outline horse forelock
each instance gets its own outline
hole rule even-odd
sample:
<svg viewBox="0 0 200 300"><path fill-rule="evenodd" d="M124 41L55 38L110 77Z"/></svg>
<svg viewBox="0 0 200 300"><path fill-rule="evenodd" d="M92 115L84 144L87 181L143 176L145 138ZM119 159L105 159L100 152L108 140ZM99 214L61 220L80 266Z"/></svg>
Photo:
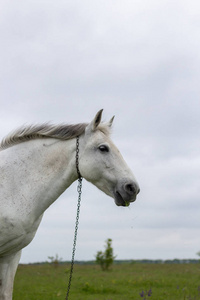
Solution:
<svg viewBox="0 0 200 300"><path fill-rule="evenodd" d="M106 124L102 123L98 126L97 130L101 131L103 133L108 136L109 136L111 132L111 128Z"/></svg>
<svg viewBox="0 0 200 300"><path fill-rule="evenodd" d="M81 123L73 125L68 125L64 124L58 125L54 125L46 123L43 123L45 124L24 126L17 129L9 134L1 141L0 146L0 150L2 150L17 144L30 140L42 138L54 138L62 140L67 140L72 139L83 134L88 124L89 123ZM106 135L109 135L110 131L110 128L105 124L101 123L98 127L98 129Z"/></svg>

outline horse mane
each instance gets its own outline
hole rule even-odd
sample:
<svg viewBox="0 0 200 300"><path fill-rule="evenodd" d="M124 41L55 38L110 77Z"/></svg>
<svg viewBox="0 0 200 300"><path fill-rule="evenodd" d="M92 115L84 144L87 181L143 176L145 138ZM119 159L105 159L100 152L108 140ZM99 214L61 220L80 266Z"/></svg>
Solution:
<svg viewBox="0 0 200 300"><path fill-rule="evenodd" d="M44 124L33 125L23 126L17 129L9 134L1 141L0 146L0 151L4 149L23 142L34 139L43 138L54 138L62 140L67 140L72 139L84 133L86 128L88 124L86 123L81 123L73 125L62 124L58 125L53 125L48 123L44 123ZM98 129L106 135L110 133L107 125L101 123L98 127Z"/></svg>
<svg viewBox="0 0 200 300"><path fill-rule="evenodd" d="M82 134L85 130L85 129L88 124L84 123L82 123L74 125L68 125L64 124L58 125L54 125L46 123L43 124L33 125L24 126L19 128L12 132L3 139L0 144L0 150L4 149L23 142L34 139L43 138L54 138L58 139L65 140L71 139Z"/></svg>

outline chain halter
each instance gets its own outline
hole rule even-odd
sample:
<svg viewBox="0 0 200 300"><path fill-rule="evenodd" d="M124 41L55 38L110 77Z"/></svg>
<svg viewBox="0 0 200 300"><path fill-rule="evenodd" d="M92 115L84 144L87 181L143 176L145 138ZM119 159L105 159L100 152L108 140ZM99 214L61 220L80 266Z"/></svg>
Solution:
<svg viewBox="0 0 200 300"><path fill-rule="evenodd" d="M82 188L82 177L79 168L79 136L77 136L76 139L76 168L78 176L78 188L77 186L78 195L77 212L75 226L74 237L72 253L71 267L70 269L69 280L68 285L67 292L65 300L68 300L71 284L73 272L74 262L76 246L77 236L78 227L79 221L80 207Z"/></svg>

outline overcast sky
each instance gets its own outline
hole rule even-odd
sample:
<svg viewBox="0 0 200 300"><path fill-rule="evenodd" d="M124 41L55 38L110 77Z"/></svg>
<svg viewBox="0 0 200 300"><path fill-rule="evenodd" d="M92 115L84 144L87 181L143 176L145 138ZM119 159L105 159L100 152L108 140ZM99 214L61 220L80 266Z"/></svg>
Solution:
<svg viewBox="0 0 200 300"><path fill-rule="evenodd" d="M104 241L108 238L112 238L114 251L118 259L149 259L197 258L196 254L200 249L200 57L200 2L196 0L142 0L104 0L98 1L90 0L60 0L56 1L46 0L0 0L0 139L21 124L39 123L49 121L56 123L67 123L90 122L99 109L104 108L103 120L108 120L115 114L112 137L139 182L141 190L136 202L128 208L117 207L112 199L84 180L76 256L77 260L92 260L98 250L104 250ZM50 256L57 254L65 260L70 260L75 222L77 197L76 182L46 211L34 240L23 252L21 263L44 261Z"/></svg>

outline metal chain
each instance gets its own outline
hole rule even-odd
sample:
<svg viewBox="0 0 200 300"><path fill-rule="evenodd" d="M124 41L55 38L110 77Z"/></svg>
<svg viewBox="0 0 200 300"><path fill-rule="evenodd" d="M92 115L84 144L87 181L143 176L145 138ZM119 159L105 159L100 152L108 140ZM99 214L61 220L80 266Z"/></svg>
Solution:
<svg viewBox="0 0 200 300"><path fill-rule="evenodd" d="M79 137L77 137L76 142L76 167L78 175L78 188L77 186L78 195L77 212L75 226L74 239L72 251L72 256L70 272L69 276L69 280L68 285L67 292L65 300L68 300L71 284L73 272L74 265L74 261L76 248L77 235L79 220L80 211L80 207L82 188L82 177L80 173L79 166Z"/></svg>

